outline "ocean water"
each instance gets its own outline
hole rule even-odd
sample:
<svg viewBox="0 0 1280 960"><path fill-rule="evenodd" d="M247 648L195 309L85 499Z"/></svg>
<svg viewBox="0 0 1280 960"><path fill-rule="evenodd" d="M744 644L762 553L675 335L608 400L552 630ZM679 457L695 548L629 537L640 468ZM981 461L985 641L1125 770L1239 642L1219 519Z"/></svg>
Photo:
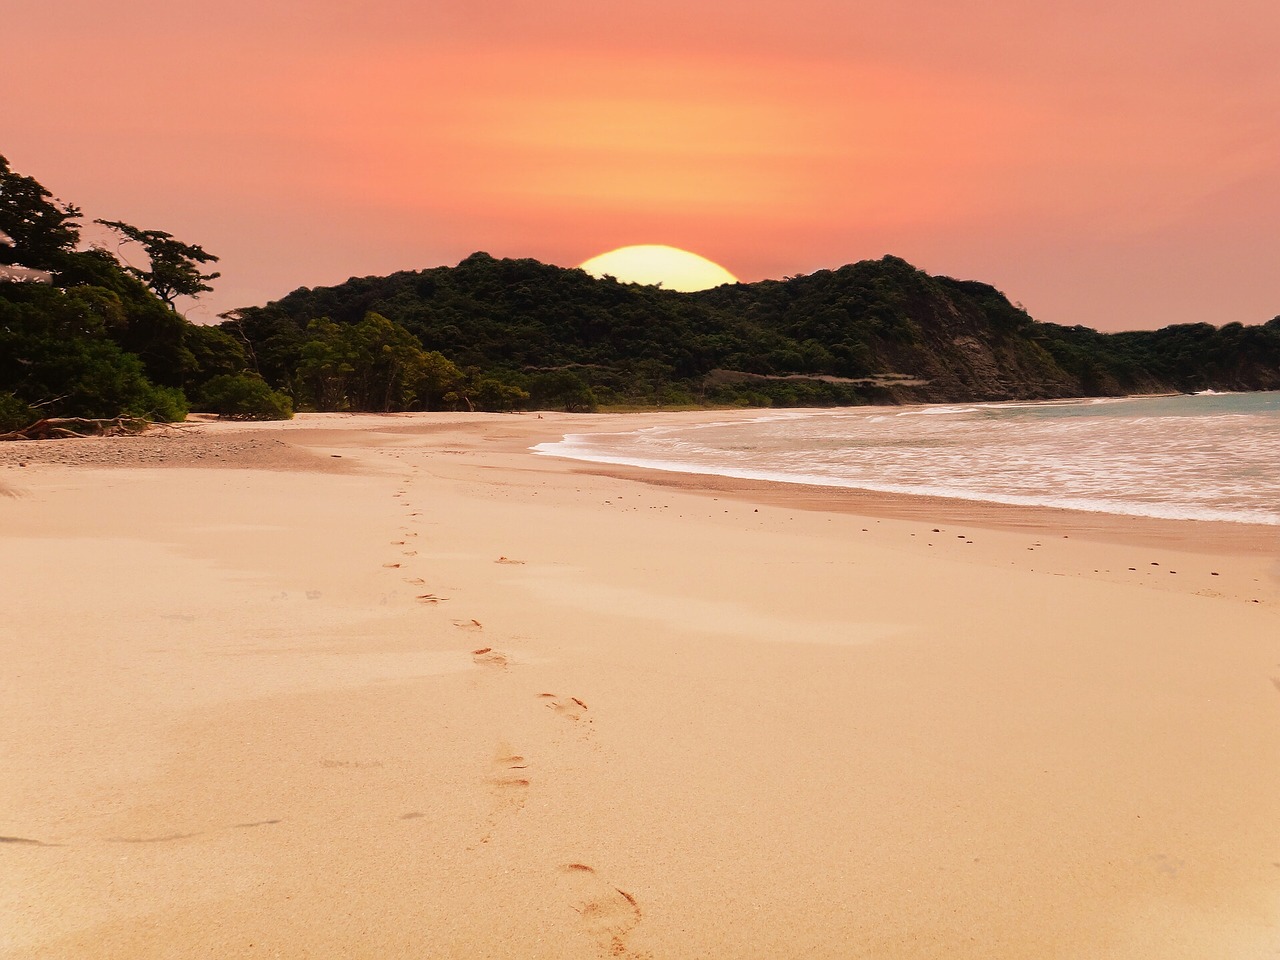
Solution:
<svg viewBox="0 0 1280 960"><path fill-rule="evenodd" d="M863 408L773 413L751 420L691 426L658 426L632 432L572 435L534 448L540 454L674 471L1176 519L1196 519L1280 525L1280 392L1046 402Z"/></svg>

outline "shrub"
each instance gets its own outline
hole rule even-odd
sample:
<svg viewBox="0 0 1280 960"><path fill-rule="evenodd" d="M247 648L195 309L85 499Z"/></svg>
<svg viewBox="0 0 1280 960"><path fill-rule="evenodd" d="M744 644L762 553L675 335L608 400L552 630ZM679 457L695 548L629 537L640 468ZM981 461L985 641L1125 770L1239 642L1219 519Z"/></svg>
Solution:
<svg viewBox="0 0 1280 960"><path fill-rule="evenodd" d="M271 389L265 381L253 374L221 374L207 382L200 391L197 408L231 419L246 420L285 420L293 417L292 402L287 395Z"/></svg>
<svg viewBox="0 0 1280 960"><path fill-rule="evenodd" d="M0 431L9 431L16 430L26 427L40 418L39 413L11 393L0 392Z"/></svg>
<svg viewBox="0 0 1280 960"><path fill-rule="evenodd" d="M186 397L182 390L174 387L148 385L149 389L145 390L143 398L130 405L127 412L144 419L161 422L179 422L185 419L189 410L189 405Z"/></svg>

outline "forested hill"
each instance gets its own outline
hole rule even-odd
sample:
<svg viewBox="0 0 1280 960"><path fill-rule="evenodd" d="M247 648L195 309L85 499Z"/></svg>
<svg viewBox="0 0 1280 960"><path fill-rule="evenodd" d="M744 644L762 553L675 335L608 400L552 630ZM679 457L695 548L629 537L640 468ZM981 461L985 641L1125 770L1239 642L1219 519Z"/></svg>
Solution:
<svg viewBox="0 0 1280 960"><path fill-rule="evenodd" d="M236 311L222 328L244 345L254 368L271 384L305 405L324 408L343 392L326 380L356 339L366 343L395 331L468 373L469 390L419 389L416 405L459 404L501 408L513 403L578 408L604 403L722 403L792 405L1056 398L1166 391L1280 389L1280 316L1262 326L1191 324L1154 331L1110 334L1037 322L990 285L929 275L892 256L783 280L731 285L691 294L616 282L526 259L500 260L478 252L455 266L350 280L336 287L300 289L273 303Z"/></svg>
<svg viewBox="0 0 1280 960"><path fill-rule="evenodd" d="M221 327L195 326L182 317L175 303L211 290L218 256L163 231L98 219L146 264L136 267L105 249L81 244L82 213L0 157L0 441L80 431L69 419L180 420L192 408L235 418L287 418L293 411L553 408L586 411L604 405L727 404L777 406L1053 398L1167 391L1280 389L1280 317L1262 326L1193 324L1151 332L1110 334L1038 323L987 284L932 276L893 256L777 281L730 285L694 294L621 283L527 259L499 260L478 252L454 266L351 280L335 287L298 290L276 302L231 312Z"/></svg>

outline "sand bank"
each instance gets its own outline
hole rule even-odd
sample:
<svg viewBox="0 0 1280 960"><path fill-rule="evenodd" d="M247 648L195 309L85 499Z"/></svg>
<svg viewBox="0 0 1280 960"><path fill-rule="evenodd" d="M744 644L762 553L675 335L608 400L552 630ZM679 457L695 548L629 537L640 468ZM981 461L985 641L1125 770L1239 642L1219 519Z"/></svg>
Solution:
<svg viewBox="0 0 1280 960"><path fill-rule="evenodd" d="M7 957L1060 957L1274 957L1280 939L1280 597L1274 529L1141 521L615 470L527 454L528 445L566 433L650 422L644 417L429 416L305 417L286 425L203 425L164 436L0 448L4 775L0 795L0 955Z"/></svg>

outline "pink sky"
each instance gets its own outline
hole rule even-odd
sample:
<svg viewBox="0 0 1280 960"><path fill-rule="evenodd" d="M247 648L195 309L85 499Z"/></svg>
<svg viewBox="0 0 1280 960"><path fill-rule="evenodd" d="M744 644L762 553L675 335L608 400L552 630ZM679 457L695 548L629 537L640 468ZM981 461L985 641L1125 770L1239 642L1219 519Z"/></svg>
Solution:
<svg viewBox="0 0 1280 960"><path fill-rule="evenodd" d="M713 259L747 281L803 273L892 252L931 272L991 282L1040 319L1116 330L1194 321L1259 323L1280 313L1280 6L1269 0L1045 4L1020 0L971 3L888 0L658 0L624 5L574 0L406 0L183 3L148 0L19 0L5 8L0 150L14 166L95 215L166 230L222 256L217 290L188 311L193 319L351 277L455 263L474 250L571 266L614 247L645 242L683 247Z"/></svg>

